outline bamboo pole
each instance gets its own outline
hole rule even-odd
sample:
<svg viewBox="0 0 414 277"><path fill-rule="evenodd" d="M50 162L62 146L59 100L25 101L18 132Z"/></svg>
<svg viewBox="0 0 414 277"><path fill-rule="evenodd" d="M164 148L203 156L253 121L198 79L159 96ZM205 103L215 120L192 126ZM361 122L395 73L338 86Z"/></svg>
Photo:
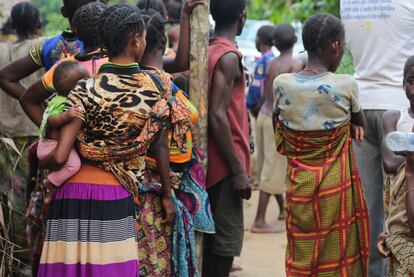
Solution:
<svg viewBox="0 0 414 277"><path fill-rule="evenodd" d="M193 143L200 149L207 154L207 138L208 122L207 118L208 104L208 46L209 30L210 26L209 21L209 0L206 0L206 5L196 7L191 18L191 38L190 61L190 73L191 71L189 88L190 94L190 100L197 109L199 113L199 119L193 130ZM196 254L197 258L200 277L202 274L203 234L199 232L195 232L196 240ZM207 164L207 155L203 162L205 169Z"/></svg>

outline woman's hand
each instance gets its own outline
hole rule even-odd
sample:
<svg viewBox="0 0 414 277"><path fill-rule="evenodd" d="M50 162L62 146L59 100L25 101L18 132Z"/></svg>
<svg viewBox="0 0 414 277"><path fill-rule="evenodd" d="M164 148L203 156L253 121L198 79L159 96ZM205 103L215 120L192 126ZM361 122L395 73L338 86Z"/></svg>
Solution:
<svg viewBox="0 0 414 277"><path fill-rule="evenodd" d="M355 124L351 124L351 134L352 138L356 139L361 141L364 140L364 129L360 126Z"/></svg>
<svg viewBox="0 0 414 277"><path fill-rule="evenodd" d="M389 257L391 256L391 252L386 245L385 241L389 236L389 234L384 232L379 235L377 245L377 249L381 256L385 258Z"/></svg>
<svg viewBox="0 0 414 277"><path fill-rule="evenodd" d="M182 15L186 16L190 16L191 15L193 11L196 6L205 4L205 0L187 0L184 5L183 8Z"/></svg>
<svg viewBox="0 0 414 277"><path fill-rule="evenodd" d="M175 216L175 209L171 196L168 197L166 196L162 198L162 204L165 215L165 217L162 221L163 224L172 224L174 220Z"/></svg>

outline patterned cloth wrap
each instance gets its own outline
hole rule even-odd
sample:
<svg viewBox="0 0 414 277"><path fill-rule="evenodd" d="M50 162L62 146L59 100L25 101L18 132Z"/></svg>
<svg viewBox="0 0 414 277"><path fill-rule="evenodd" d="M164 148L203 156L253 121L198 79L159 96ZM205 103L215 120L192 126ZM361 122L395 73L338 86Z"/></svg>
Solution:
<svg viewBox="0 0 414 277"><path fill-rule="evenodd" d="M391 250L392 254L392 258L390 260L388 271L388 277L414 277L414 238L410 238L406 236L402 235L392 235L386 239L386 243L387 247Z"/></svg>
<svg viewBox="0 0 414 277"><path fill-rule="evenodd" d="M367 276L368 272L369 248L369 227L368 212L361 183L352 149L352 140L350 132L350 124L349 120L333 130L309 131L296 131L283 126L279 121L276 127L275 138L278 151L288 157L287 190L286 194L287 206L287 217L286 221L288 242L286 253L286 276Z"/></svg>
<svg viewBox="0 0 414 277"><path fill-rule="evenodd" d="M394 234L390 231L396 229L394 228L388 231L392 234L386 239L386 244L392 255L389 260L388 273L388 277L414 277L414 238L410 237L409 234L398 233ZM403 163L398 169L396 175L389 174L386 179L384 186L385 186L384 207L386 217L388 224L392 217L398 217L398 221L405 221L399 213L394 215L392 213L395 209L390 209L390 205L396 203L390 199L399 195L405 198L406 191L403 190L406 189L404 182L406 182L405 173L406 167L406 163ZM397 194L393 196L391 191L392 187Z"/></svg>
<svg viewBox="0 0 414 277"><path fill-rule="evenodd" d="M204 233L215 233L215 227L210 203L206 189L206 178L205 171L201 163L205 156L202 150L201 150L193 146L192 157L183 171L181 179L181 183L176 193L177 198L182 202L191 216L195 230Z"/></svg>
<svg viewBox="0 0 414 277"><path fill-rule="evenodd" d="M172 276L199 276L195 248L195 242L194 227L191 215L182 202L173 194L172 199L174 204L176 213L173 225L171 257L172 263ZM160 198L162 197L163 192L161 183L155 167L153 167L149 164L146 167L145 181L139 185L139 194L152 194ZM179 173L170 171L170 180L172 179L179 180L177 174L182 175ZM143 242L139 241L139 247L148 247L147 242ZM160 238L166 241L164 244L168 244L168 239L164 238ZM173 187L179 187L179 183L175 183ZM148 253L154 249L146 249ZM162 268L160 273L165 273ZM168 236L167 232L164 236ZM154 262L148 261L152 264ZM149 232L153 232L151 229Z"/></svg>
<svg viewBox="0 0 414 277"><path fill-rule="evenodd" d="M191 123L189 118L190 112L181 99L173 97L170 89L163 88L171 88L169 77L165 77L165 73L158 71L157 73L147 72L160 90L161 94L161 98L153 107L149 117L146 121L139 135L135 138L127 145L115 145L103 139L95 139L93 143L88 142L84 129L80 131L77 138L78 144L78 149L81 156L97 164L95 165L113 173L119 180L124 187L136 197L138 196L138 191L137 184L142 182L141 175L134 172L133 167L142 170L145 164L142 158L160 130L168 127L168 123L172 125L172 139L177 145L185 150L186 145L185 140L185 134L191 127Z"/></svg>

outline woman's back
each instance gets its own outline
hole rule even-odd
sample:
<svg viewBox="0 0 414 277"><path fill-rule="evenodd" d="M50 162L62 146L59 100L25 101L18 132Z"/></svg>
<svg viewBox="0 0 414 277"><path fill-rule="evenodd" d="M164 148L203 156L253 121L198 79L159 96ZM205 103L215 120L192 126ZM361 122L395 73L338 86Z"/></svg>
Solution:
<svg viewBox="0 0 414 277"><path fill-rule="evenodd" d="M18 100L14 99L3 91L0 90L0 132L4 133L9 136L15 137L32 136L37 136L38 130L37 128L26 115L20 105ZM3 67L13 61L25 56L32 46L42 43L46 38L38 38L36 39L30 39L15 43L0 43L0 68ZM43 70L39 70L21 81L24 86L28 87L38 80L44 72Z"/></svg>
<svg viewBox="0 0 414 277"><path fill-rule="evenodd" d="M139 69L138 65L134 66L120 66L113 64L105 64L101 69L99 74L81 83L69 96L69 102L73 105L80 105L84 110L86 119L84 128L86 139L89 137L94 140L107 140L117 144L127 144L135 140L140 133L150 115L153 105L162 97L159 89L149 74Z"/></svg>
<svg viewBox="0 0 414 277"><path fill-rule="evenodd" d="M296 74L282 74L274 80L275 110L279 112L279 119L285 126L295 130L312 131L333 129L339 126L350 118L351 112L358 112L360 109L358 101L358 90L357 85L352 76L339 74L335 74L327 72L316 76L308 76Z"/></svg>

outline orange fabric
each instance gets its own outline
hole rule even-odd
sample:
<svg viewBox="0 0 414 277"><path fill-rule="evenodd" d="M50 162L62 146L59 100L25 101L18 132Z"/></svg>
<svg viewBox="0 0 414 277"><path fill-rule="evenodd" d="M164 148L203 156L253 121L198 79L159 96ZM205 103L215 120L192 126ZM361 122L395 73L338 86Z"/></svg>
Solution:
<svg viewBox="0 0 414 277"><path fill-rule="evenodd" d="M87 164L82 164L81 168L76 174L66 181L66 183L86 183L104 185L120 185L120 183L116 177L111 173L95 166Z"/></svg>

